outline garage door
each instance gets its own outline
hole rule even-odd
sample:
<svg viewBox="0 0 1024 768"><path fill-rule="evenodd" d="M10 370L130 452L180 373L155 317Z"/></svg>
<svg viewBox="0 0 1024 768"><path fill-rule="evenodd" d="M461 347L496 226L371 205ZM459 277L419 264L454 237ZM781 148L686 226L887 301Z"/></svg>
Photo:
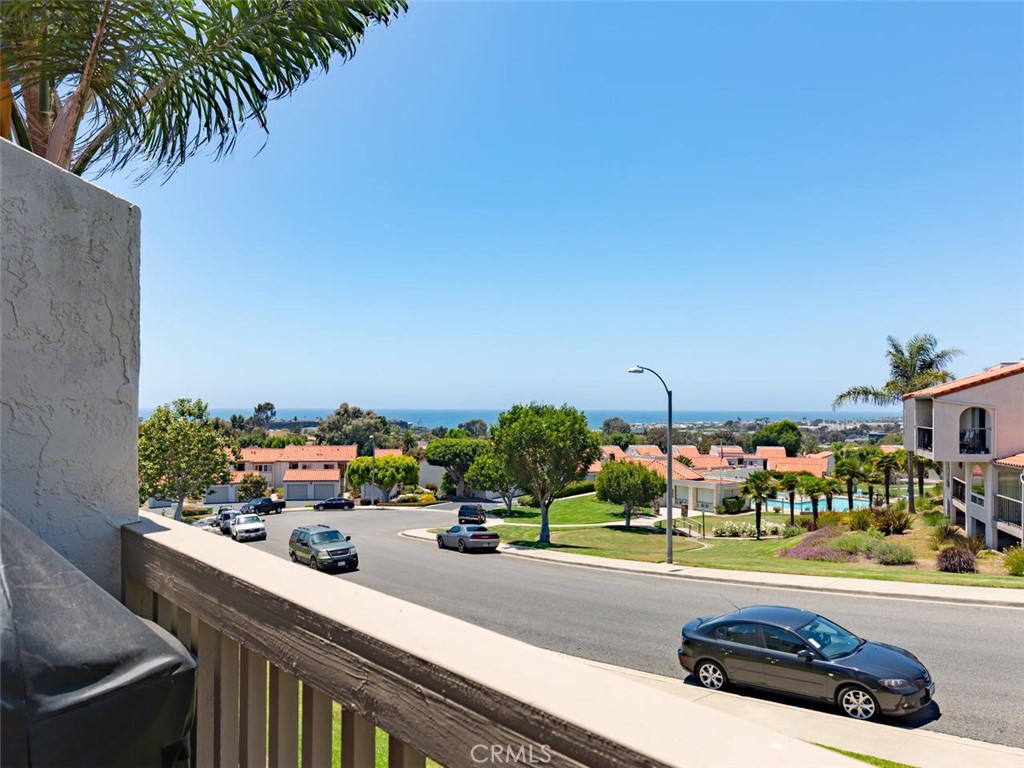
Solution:
<svg viewBox="0 0 1024 768"><path fill-rule="evenodd" d="M307 485L304 483L285 484L285 500L305 500L307 497Z"/></svg>
<svg viewBox="0 0 1024 768"><path fill-rule="evenodd" d="M335 484L331 483L315 483L313 498L318 500L330 498L335 495Z"/></svg>
<svg viewBox="0 0 1024 768"><path fill-rule="evenodd" d="M210 504L217 504L228 503L229 497L229 488L226 486L217 486L210 490L212 491L204 498L204 502Z"/></svg>

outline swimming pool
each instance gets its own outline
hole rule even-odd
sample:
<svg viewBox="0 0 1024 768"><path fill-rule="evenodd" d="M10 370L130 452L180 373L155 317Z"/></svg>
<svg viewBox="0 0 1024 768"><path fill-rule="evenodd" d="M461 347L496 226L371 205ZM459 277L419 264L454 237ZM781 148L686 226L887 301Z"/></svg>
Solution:
<svg viewBox="0 0 1024 768"><path fill-rule="evenodd" d="M770 499L766 503L771 510L789 511L789 501L788 496L784 498ZM846 495L833 497L833 512L844 512L849 510ZM802 500L798 498L794 505L794 510L801 513L813 511L811 500ZM854 509L866 508L870 506L866 497L854 496ZM826 505L825 498L820 498L818 504L819 513L826 511Z"/></svg>

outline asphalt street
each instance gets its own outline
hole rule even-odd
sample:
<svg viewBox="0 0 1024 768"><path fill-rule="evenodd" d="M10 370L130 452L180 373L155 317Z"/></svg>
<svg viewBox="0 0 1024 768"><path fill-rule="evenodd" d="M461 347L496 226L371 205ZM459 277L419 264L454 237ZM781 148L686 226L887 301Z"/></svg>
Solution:
<svg viewBox="0 0 1024 768"><path fill-rule="evenodd" d="M502 553L463 554L439 550L434 543L400 537L397 532L412 528L445 527L455 523L452 512L358 508L350 511L289 510L266 518L268 541L245 544L286 559L288 534L298 525L324 521L351 535L360 553L360 571L323 578L343 578L544 648L628 668L684 679L676 660L680 626L694 616L724 614L736 606L780 603L822 613L860 636L905 647L915 653L931 671L938 687L934 704L912 717L885 721L897 728L920 728L1024 749L1024 658L1019 640L1024 633L1024 611L1011 608L955 605L932 601L863 597L632 574L538 562ZM744 691L744 695L828 711L826 707ZM241 546L224 537L225 546Z"/></svg>

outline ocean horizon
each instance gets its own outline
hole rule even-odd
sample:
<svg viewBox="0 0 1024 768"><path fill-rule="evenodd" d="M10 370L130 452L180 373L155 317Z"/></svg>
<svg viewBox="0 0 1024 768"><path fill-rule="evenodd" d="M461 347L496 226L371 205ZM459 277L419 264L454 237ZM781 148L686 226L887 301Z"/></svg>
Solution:
<svg viewBox="0 0 1024 768"><path fill-rule="evenodd" d="M747 421L766 419L772 422L787 419L799 422L820 419L824 421L853 421L864 422L882 419L902 419L902 413L898 411L869 411L763 410L738 409L734 410L695 410L673 411L673 424L696 423L719 423L735 419ZM438 427L453 428L472 419L481 419L491 425L504 409L449 409L373 408L375 412L389 419L402 420L415 427L433 428ZM600 429L605 419L619 417L632 424L666 424L666 410L606 409L583 410L591 429ZM337 409L332 407L282 407L277 409L277 419L283 421L307 421L324 419ZM251 416L253 408L211 408L210 415L226 420L235 414ZM140 408L140 418L146 418L155 408Z"/></svg>

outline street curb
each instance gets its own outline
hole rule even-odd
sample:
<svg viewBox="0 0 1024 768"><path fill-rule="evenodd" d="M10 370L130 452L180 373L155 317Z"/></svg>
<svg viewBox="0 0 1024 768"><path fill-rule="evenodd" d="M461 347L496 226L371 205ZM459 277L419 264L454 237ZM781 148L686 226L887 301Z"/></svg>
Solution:
<svg viewBox="0 0 1024 768"><path fill-rule="evenodd" d="M630 562L610 559L610 563L583 561L569 559L577 556L531 550L523 550L503 543L497 550L505 554L531 560L555 563L561 565L642 575L703 581L717 583L803 591L812 590L852 596L933 601L967 605L1024 609L1024 593L1006 597L1006 599L948 594L896 594L829 584L810 586L798 584L780 584L758 579L753 571L748 578L743 571L730 571L737 576L725 577L714 574L713 569L701 568L699 573L687 572L657 572L618 563ZM426 529L414 529L399 532L400 536L418 540L434 541L435 536ZM909 582L872 582L872 584L904 584ZM956 589L977 589L977 587L952 587ZM929 585L943 588L948 585ZM1010 592L1022 592L1019 590L1006 590Z"/></svg>

